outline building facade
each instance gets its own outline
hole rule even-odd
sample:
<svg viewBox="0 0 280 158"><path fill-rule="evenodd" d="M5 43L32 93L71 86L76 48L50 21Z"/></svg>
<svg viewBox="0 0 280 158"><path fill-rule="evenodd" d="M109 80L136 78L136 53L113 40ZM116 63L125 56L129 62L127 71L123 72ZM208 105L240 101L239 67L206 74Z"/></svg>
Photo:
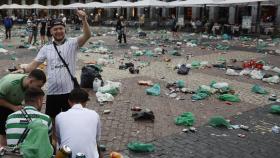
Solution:
<svg viewBox="0 0 280 158"><path fill-rule="evenodd" d="M199 18L200 20L204 16L213 21L221 21L224 23L234 24L236 23L240 24L243 16L252 16L252 23L256 23L257 19L257 3L247 6L239 6L221 7L213 6L205 8L193 7L162 8L139 8L105 9L91 9L86 11L92 14L89 15L101 14L102 19L111 18L115 17L116 14L123 15L128 19L137 19L141 15L145 14L145 17L149 19L156 19L163 18L161 19L169 18L173 14L178 16L183 17L187 20L195 19ZM82 3L86 3L94 1L102 2L105 3L113 1L111 0L1 0L0 5L5 4L10 4L14 3L31 5L29 4L53 5L57 5L62 4L66 5L78 2ZM260 14L261 21L268 22L266 21L271 21L275 24L280 25L280 0L274 0L274 2L261 6L261 16ZM51 14L59 14L63 13L66 15L72 14L71 10L9 10L8 13L17 16L29 15L35 12L40 15ZM8 11L1 11L3 17ZM129 0L127 1L134 2L138 0ZM162 0L165 1L172 1L170 0Z"/></svg>

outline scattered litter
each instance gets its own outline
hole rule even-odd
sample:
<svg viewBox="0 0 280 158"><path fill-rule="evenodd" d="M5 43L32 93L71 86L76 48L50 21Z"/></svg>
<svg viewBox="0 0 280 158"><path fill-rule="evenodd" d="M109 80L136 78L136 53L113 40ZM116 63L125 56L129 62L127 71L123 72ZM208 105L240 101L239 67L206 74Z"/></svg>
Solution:
<svg viewBox="0 0 280 158"><path fill-rule="evenodd" d="M225 117L219 116L213 116L215 117L211 117L209 121L209 124L214 127L224 127L222 126L229 128L230 127L230 123L223 118Z"/></svg>
<svg viewBox="0 0 280 158"><path fill-rule="evenodd" d="M128 144L128 149L135 152L152 152L156 149L155 148L153 144L147 144L139 142L132 142Z"/></svg>
<svg viewBox="0 0 280 158"><path fill-rule="evenodd" d="M159 96L160 94L160 89L161 91L160 84L156 83L158 84L154 84L151 88L146 89L146 93L149 95L155 96Z"/></svg>

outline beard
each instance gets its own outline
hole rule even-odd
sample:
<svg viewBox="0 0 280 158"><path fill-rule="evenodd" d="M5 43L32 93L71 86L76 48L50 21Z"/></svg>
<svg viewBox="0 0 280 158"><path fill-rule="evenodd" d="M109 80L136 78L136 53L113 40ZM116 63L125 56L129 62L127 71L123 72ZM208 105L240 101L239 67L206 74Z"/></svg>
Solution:
<svg viewBox="0 0 280 158"><path fill-rule="evenodd" d="M57 38L54 36L53 35L54 41L59 42L60 42L64 41L65 37L64 35L62 38Z"/></svg>

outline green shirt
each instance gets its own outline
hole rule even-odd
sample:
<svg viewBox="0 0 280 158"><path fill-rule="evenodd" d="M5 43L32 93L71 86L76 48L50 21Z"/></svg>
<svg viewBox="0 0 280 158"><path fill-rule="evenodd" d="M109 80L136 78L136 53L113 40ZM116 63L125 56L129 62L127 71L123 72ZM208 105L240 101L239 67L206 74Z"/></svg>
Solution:
<svg viewBox="0 0 280 158"><path fill-rule="evenodd" d="M25 118L21 111L16 111L8 116L6 123L6 128L7 144L8 146L12 146L16 145L23 132L28 125L28 123ZM25 106L24 108L29 116L32 120L33 121L36 119L38 119L42 121L42 123L48 127L48 132L50 137L52 130L52 124L51 120L49 116L38 111L35 107L31 106Z"/></svg>
<svg viewBox="0 0 280 158"><path fill-rule="evenodd" d="M21 105L24 98L24 92L23 83L23 79L28 76L24 74L9 74L5 76L0 80L0 98L3 99L4 99L10 103L16 105Z"/></svg>

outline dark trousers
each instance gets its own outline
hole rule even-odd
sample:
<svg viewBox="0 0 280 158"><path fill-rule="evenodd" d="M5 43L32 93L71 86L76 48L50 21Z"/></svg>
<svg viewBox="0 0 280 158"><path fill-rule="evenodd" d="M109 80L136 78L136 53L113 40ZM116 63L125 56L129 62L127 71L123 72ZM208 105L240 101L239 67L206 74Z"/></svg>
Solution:
<svg viewBox="0 0 280 158"><path fill-rule="evenodd" d="M6 39L10 38L9 39L11 38L11 28L9 27L4 28L6 29L5 33L6 31Z"/></svg>
<svg viewBox="0 0 280 158"><path fill-rule="evenodd" d="M124 39L124 43L126 43L126 33L125 35L124 31L118 31L118 37L119 43L122 43L122 37Z"/></svg>

